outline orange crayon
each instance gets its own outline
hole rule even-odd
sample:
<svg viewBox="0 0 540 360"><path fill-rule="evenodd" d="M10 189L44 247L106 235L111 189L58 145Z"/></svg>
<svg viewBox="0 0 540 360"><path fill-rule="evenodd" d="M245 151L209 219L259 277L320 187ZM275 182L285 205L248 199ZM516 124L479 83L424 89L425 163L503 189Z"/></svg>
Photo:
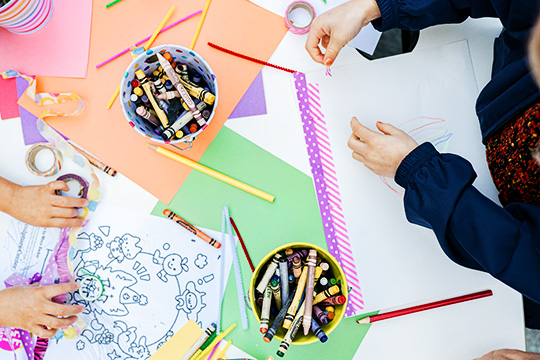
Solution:
<svg viewBox="0 0 540 360"><path fill-rule="evenodd" d="M192 233L208 243L212 246L219 248L221 247L221 243L212 238L204 233L176 214L168 209L163 210L163 214Z"/></svg>

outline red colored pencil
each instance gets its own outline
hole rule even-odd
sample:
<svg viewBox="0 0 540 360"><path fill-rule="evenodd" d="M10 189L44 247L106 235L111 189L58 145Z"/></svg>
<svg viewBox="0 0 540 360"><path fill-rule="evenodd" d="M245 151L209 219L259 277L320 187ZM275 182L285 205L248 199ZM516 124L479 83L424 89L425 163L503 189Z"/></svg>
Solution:
<svg viewBox="0 0 540 360"><path fill-rule="evenodd" d="M474 293L460 296L443 300L433 302L412 307L393 311L364 318L357 320L357 324L367 324L387 319L401 316L409 314L432 309L445 306L477 299L485 297L492 296L493 294L491 290L485 290L478 292Z"/></svg>
<svg viewBox="0 0 540 360"><path fill-rule="evenodd" d="M255 268L249 255L247 249L243 240L235 223L231 216L230 219L230 220L233 227L235 231L238 236L241 246L244 252L250 267L253 272L255 271Z"/></svg>

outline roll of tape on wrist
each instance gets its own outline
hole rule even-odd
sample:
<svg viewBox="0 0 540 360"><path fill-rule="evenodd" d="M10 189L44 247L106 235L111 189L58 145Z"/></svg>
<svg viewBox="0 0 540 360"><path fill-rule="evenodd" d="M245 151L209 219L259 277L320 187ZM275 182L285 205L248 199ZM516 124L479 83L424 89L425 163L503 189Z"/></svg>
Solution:
<svg viewBox="0 0 540 360"><path fill-rule="evenodd" d="M89 186L88 182L86 180L79 176L74 174L66 174L61 176L56 180L60 180L66 183L70 181L76 181L80 186L77 196L81 198L87 198ZM60 190L56 190L56 195L62 195L62 191Z"/></svg>
<svg viewBox="0 0 540 360"><path fill-rule="evenodd" d="M26 165L28 169L32 174L45 177L52 176L59 172L62 167L63 161L62 153L57 149L53 146L47 143L39 143L34 145L27 151L26 158ZM36 158L37 154L45 150L50 151L54 157L54 161L52 165L49 169L45 170L41 170L37 167L36 162Z"/></svg>
<svg viewBox="0 0 540 360"><path fill-rule="evenodd" d="M301 35L309 32L311 25L316 15L315 11L312 5L307 2L303 1L295 1L289 5L286 11L284 21L285 19L285 24L289 31L293 32L292 33ZM306 25L301 27L296 25L291 21L290 16L292 12L297 9L301 9L306 10L310 17L309 23Z"/></svg>

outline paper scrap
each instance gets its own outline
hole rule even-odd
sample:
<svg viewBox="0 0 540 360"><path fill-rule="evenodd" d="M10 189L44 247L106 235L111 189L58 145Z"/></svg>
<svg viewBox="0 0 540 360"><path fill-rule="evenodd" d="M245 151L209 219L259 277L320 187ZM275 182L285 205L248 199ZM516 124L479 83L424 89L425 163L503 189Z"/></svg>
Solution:
<svg viewBox="0 0 540 360"><path fill-rule="evenodd" d="M160 360L179 359L184 355L203 333L203 330L192 320L190 320L163 345L158 350L155 354L150 357L150 360Z"/></svg>
<svg viewBox="0 0 540 360"><path fill-rule="evenodd" d="M2 52L0 59L0 72L12 69L30 75L85 78L87 74L92 14L92 0L54 0L51 19L43 28L32 34L24 35L18 35L11 33L4 29L0 29L0 48Z"/></svg>
<svg viewBox="0 0 540 360"><path fill-rule="evenodd" d="M267 113L266 101L265 96L263 79L261 70L254 80L238 104L229 117L229 119L245 117L250 116L263 115Z"/></svg>
<svg viewBox="0 0 540 360"><path fill-rule="evenodd" d="M15 118L19 117L19 108L17 104L18 97L17 94L16 80L12 78L4 79L0 76L0 118L4 120Z"/></svg>
<svg viewBox="0 0 540 360"><path fill-rule="evenodd" d="M37 129L36 124L38 118L23 107L19 105L19 110L21 122L21 126L23 134L23 138L25 145L30 145L41 142L46 142L46 141ZM27 80L22 77L16 77L17 91L17 96L20 97L24 92L27 88L29 84Z"/></svg>

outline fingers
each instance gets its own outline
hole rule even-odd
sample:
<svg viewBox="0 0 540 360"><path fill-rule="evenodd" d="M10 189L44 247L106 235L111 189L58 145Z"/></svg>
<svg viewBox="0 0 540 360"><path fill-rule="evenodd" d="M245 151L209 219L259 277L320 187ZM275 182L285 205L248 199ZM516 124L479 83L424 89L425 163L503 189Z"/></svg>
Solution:
<svg viewBox="0 0 540 360"><path fill-rule="evenodd" d="M39 322L41 322L47 327L53 329L59 329L67 327L71 325L77 321L79 317L75 316L71 316L64 318L60 318L53 316L47 315Z"/></svg>
<svg viewBox="0 0 540 360"><path fill-rule="evenodd" d="M67 196L62 196L54 195L51 199L51 204L54 206L66 208L79 208L83 207L88 206L88 200L84 198L75 198Z"/></svg>
<svg viewBox="0 0 540 360"><path fill-rule="evenodd" d="M399 129L388 123L384 123L379 121L376 122L376 127L383 133L387 135L395 135L395 134L403 132L403 131Z"/></svg>
<svg viewBox="0 0 540 360"><path fill-rule="evenodd" d="M56 316L60 316L65 317L79 314L85 310L85 307L80 305L60 304L55 303L50 301L45 305L43 310L45 314Z"/></svg>
<svg viewBox="0 0 540 360"><path fill-rule="evenodd" d="M46 226L47 227L65 228L72 227L80 227L84 225L84 219L80 218L50 218Z"/></svg>
<svg viewBox="0 0 540 360"><path fill-rule="evenodd" d="M305 47L308 53L314 61L322 64L323 62L324 56L321 51L319 47L319 43L321 39L326 35L322 29L314 22L308 35Z"/></svg>
<svg viewBox="0 0 540 360"><path fill-rule="evenodd" d="M351 128L353 132L354 135L365 142L367 142L375 136L381 135L371 130L360 123L356 117L353 117L351 121Z"/></svg>
<svg viewBox="0 0 540 360"><path fill-rule="evenodd" d="M333 34L330 37L330 39L324 55L324 59L323 64L326 66L331 66L334 62L341 49L345 46L347 42L340 36Z"/></svg>
<svg viewBox="0 0 540 360"><path fill-rule="evenodd" d="M64 283L52 285L44 286L41 288L45 297L46 298L50 300L54 297L78 290L80 288L80 284L74 282L70 282L68 283Z"/></svg>
<svg viewBox="0 0 540 360"><path fill-rule="evenodd" d="M72 207L65 207L67 208L61 207L52 207L51 216L51 217L56 218L75 218L79 216L79 211L76 209Z"/></svg>
<svg viewBox="0 0 540 360"><path fill-rule="evenodd" d="M351 134L347 144L350 149L361 154L365 152L367 145L362 141L355 135Z"/></svg>
<svg viewBox="0 0 540 360"><path fill-rule="evenodd" d="M354 159L365 164L366 160L366 158L362 155L360 153L354 152L352 154L353 159Z"/></svg>
<svg viewBox="0 0 540 360"><path fill-rule="evenodd" d="M56 333L58 329L47 329L42 326L36 325L31 328L30 331L34 334L41 338L49 338L53 337Z"/></svg>
<svg viewBox="0 0 540 360"><path fill-rule="evenodd" d="M47 184L47 187L50 193L55 194L55 191L58 190L65 191L69 191L69 187L64 181L58 180L56 181L54 181Z"/></svg>

